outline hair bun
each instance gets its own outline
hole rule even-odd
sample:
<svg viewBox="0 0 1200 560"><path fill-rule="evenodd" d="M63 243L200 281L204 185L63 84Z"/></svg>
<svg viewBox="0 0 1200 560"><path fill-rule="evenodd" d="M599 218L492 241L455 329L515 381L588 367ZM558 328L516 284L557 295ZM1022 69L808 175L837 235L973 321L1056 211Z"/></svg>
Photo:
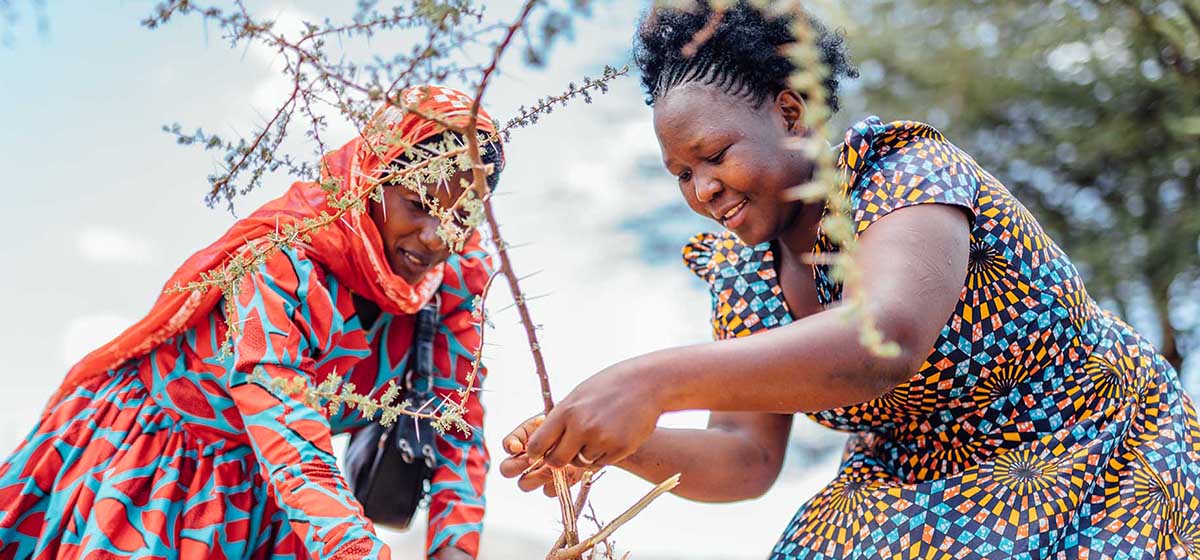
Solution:
<svg viewBox="0 0 1200 560"><path fill-rule="evenodd" d="M682 52L698 32L707 26L714 12L708 0L696 0L697 8L691 11L671 8L651 8L643 14L634 42L634 59L642 74L641 82L649 105L672 88L685 82L697 81L718 85L730 94L747 98L756 103L789 87L788 79L794 70L793 62L780 52L780 47L794 41L791 30L794 15L770 16L760 11L745 0L739 0L726 10L719 25L690 58ZM824 81L831 111L838 108L837 88L840 76L857 76L850 64L842 35L831 32L809 15L817 39L817 46L829 73Z"/></svg>

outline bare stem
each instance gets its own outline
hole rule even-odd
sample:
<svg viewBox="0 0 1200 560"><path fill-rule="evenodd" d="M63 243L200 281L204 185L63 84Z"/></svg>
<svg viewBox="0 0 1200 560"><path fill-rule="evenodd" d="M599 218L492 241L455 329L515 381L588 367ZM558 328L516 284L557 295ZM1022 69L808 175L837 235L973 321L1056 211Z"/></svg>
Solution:
<svg viewBox="0 0 1200 560"><path fill-rule="evenodd" d="M500 262L500 271L507 278L511 293L525 330L530 349L533 359L536 373L539 379L544 408L544 412L548 414L554 406L547 369L538 339L535 326L521 290L517 274L513 270L510 258L491 204L490 199L484 199L485 215L492 233L493 239Z"/></svg>
<svg viewBox="0 0 1200 560"><path fill-rule="evenodd" d="M580 484L580 488L576 496L574 506L574 515L577 523L583 509L587 504L587 500L593 481L594 471L585 471ZM565 530L560 536L551 549L556 550L566 546L570 546L576 544L567 542L569 538ZM576 535L579 534L576 527Z"/></svg>
<svg viewBox="0 0 1200 560"><path fill-rule="evenodd" d="M553 551L547 556L547 560L573 560L578 558L583 554L605 540L621 526L629 521L648 506L655 499L678 486L681 474L676 474L658 485L641 499L594 535L574 546Z"/></svg>
<svg viewBox="0 0 1200 560"><path fill-rule="evenodd" d="M294 82L294 88L286 101L281 104L271 119L262 128L250 145L243 148L240 158L229 168L224 176L214 181L209 196L215 199L246 162L253 153L257 151L259 147L268 135L273 127L295 102L301 91L301 84L298 73L297 78Z"/></svg>
<svg viewBox="0 0 1200 560"><path fill-rule="evenodd" d="M484 70L473 100L467 126L467 136L471 159L474 164L473 169L473 176L474 186L481 199L487 193L486 174L482 163L477 136L477 125L476 118L481 108L481 101L491 78L502 56L510 44L513 37L518 30L522 28L537 0L527 0L517 18L508 28L504 37L495 49L490 63Z"/></svg>

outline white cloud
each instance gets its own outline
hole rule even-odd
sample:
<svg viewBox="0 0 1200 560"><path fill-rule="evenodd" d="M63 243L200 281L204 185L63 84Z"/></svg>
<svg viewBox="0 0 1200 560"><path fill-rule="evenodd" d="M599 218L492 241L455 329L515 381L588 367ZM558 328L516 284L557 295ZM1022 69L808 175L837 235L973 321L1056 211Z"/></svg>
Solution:
<svg viewBox="0 0 1200 560"><path fill-rule="evenodd" d="M282 5L269 6L257 14L251 14L256 18L265 18L273 21L272 32L282 36L290 41L296 41L305 31L305 21L320 24L321 18L310 14L294 6ZM249 56L267 66L276 67L280 56L278 49L256 41L249 44L246 51Z"/></svg>
<svg viewBox="0 0 1200 560"><path fill-rule="evenodd" d="M77 238L77 246L81 255L88 260L104 263L148 263L151 259L151 244L146 240L109 226L89 226L81 230Z"/></svg>
<svg viewBox="0 0 1200 560"><path fill-rule="evenodd" d="M124 316L110 313L80 316L73 319L67 324L61 344L61 359L64 366L69 367L73 365L91 351L108 342L130 325L132 321Z"/></svg>

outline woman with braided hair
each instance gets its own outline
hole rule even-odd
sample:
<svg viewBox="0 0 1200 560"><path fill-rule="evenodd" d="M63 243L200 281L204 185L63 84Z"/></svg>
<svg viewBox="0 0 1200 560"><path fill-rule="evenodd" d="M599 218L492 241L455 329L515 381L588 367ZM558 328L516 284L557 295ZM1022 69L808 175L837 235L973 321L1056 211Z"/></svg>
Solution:
<svg viewBox="0 0 1200 560"><path fill-rule="evenodd" d="M719 503L753 498L767 492L780 471L794 413L805 413L826 427L852 433L833 481L801 506L772 550L771 559L978 558L1062 559L1200 558L1200 428L1192 401L1182 390L1179 376L1145 337L1092 300L1072 262L1001 182L929 124L867 118L852 125L836 149L854 237L856 282L846 285L832 275L824 257L839 250L822 226L828 207L784 197L789 189L810 182L815 165L794 141L814 134L806 125L807 100L786 81L796 68L780 51L793 41L788 17L765 17L743 0L726 9L717 24L706 2L698 11L655 9L638 31L635 50L664 162L691 209L723 226L723 231L695 236L682 252L690 269L711 287L714 343L662 350L614 364L581 383L545 417L532 418L508 436L501 471L525 489L553 491L548 468L583 469L613 464L655 483L682 472L678 496ZM825 64L827 97L836 111L838 79L851 74L841 38L814 22ZM711 410L708 429L682 430L655 427L664 411ZM861 343L863 313L897 352L871 352ZM711 31L696 49L692 40Z"/></svg>

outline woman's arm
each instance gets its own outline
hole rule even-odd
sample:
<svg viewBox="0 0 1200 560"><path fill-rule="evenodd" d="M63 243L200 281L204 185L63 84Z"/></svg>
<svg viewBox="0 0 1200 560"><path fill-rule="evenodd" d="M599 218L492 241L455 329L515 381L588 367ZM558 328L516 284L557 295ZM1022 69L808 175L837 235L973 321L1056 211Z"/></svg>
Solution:
<svg viewBox="0 0 1200 560"><path fill-rule="evenodd" d="M651 353L616 364L582 383L558 405L528 441L527 453L557 467L570 463L579 452L602 463L617 463L632 454L650 437L659 416L666 411L692 409L789 413L845 406L873 399L908 379L919 368L960 299L966 274L970 230L961 208L928 203L883 216L858 239L855 266L862 280L855 284L866 304L862 310L899 349L897 356L879 356L862 348L859 316L847 305L835 307L779 328L748 337ZM846 293L850 301L860 294Z"/></svg>
<svg viewBox="0 0 1200 560"><path fill-rule="evenodd" d="M732 502L760 497L772 486L782 467L792 420L790 415L736 412L717 412L712 414L707 429L681 429L657 428L644 445L617 465L622 468L656 485L677 473L683 473L679 486L672 492L682 497L703 502Z"/></svg>
<svg viewBox="0 0 1200 560"><path fill-rule="evenodd" d="M677 473L683 473L679 485L671 492L684 498L704 502L731 502L755 498L765 493L775 481L781 469L791 428L791 416L765 413L712 413L707 429L683 429L657 428L642 446L616 465L656 485ZM547 496L556 496L550 468L545 466L525 473L530 464L529 456L523 453L525 442L544 418L540 415L527 421L505 439L505 449L512 455L501 462L500 473L507 478L518 477L518 487L527 493L540 487ZM582 468L576 464L565 467L572 485L580 479Z"/></svg>
<svg viewBox="0 0 1200 560"><path fill-rule="evenodd" d="M237 316L229 320L241 322L241 331L234 341L234 370L228 375L228 387L273 494L313 559L389 558L389 549L377 536L337 468L326 410L307 405L302 398L270 387L274 381L312 386L313 355L336 343L341 318L351 312L335 313L333 301L311 262L284 251L271 257L258 271L247 276L241 284L236 303Z"/></svg>
<svg viewBox="0 0 1200 560"><path fill-rule="evenodd" d="M485 509L484 484L489 465L489 458L484 439L484 411L481 388L487 371L481 366L473 382L464 419L471 427L470 435L454 431L439 436L435 445L437 467L432 482L427 546L428 554L441 556L442 552L455 547L472 559L477 554ZM439 399L461 400L458 391L466 386L476 353L481 345L481 324L473 315L474 297L480 295L493 271L486 255L474 240L468 243L462 255L452 255L445 265L445 274L440 292L442 320L434 343L434 364L436 372L433 389Z"/></svg>
<svg viewBox="0 0 1200 560"><path fill-rule="evenodd" d="M917 372L961 298L967 270L970 231L961 209L944 205L924 205L887 215L865 232L860 240L854 265L863 281L846 287L849 302L860 296L866 306L860 311L849 305L840 305L782 327L726 343L667 350L644 356L641 366L662 375L658 399L665 411L690 409L771 411L788 413L817 411L856 404L879 397ZM892 357L869 351L861 344L860 312L874 321L886 340L896 342L899 352ZM722 364L738 364L738 371L731 371Z"/></svg>

